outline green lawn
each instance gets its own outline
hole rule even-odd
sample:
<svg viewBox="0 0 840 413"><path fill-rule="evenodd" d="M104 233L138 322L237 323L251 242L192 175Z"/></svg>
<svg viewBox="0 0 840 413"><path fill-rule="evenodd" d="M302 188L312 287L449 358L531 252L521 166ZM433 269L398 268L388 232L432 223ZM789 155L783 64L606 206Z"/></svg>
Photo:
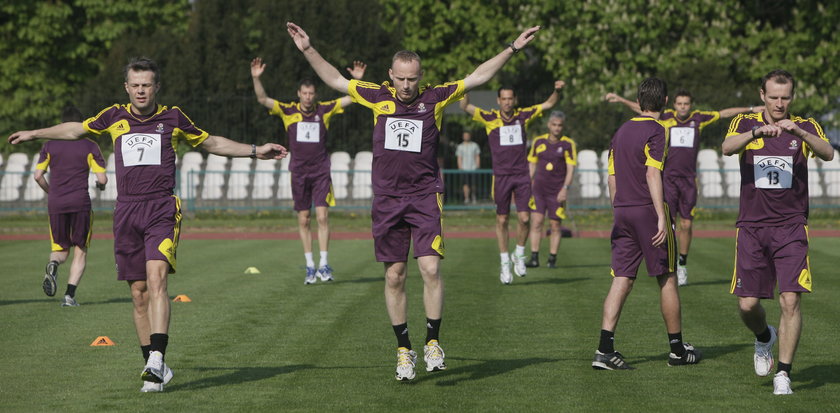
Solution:
<svg viewBox="0 0 840 413"><path fill-rule="evenodd" d="M495 240L447 240L447 257L442 264L447 296L441 337L449 370L426 374L421 360L415 381L403 384L393 379L396 343L384 309L382 265L374 262L371 241L333 241L331 255L337 281L304 287L301 252L298 241L184 241L178 250L179 272L171 277L169 295L188 294L192 303L174 303L168 362L176 375L163 394L140 394L142 361L131 319L131 305L126 284L115 281L111 241L95 240L91 248L87 273L77 293L80 308L61 308L57 299L44 296L40 284L49 244L42 241L0 242L3 282L0 298L0 364L0 410L5 411L426 411L748 411L825 411L836 409L840 384L840 362L829 360L837 342L840 283L835 266L840 240L827 238L812 239L811 256L815 292L803 300L805 326L793 372L793 397L772 396L772 377L755 377L752 366L752 337L738 318L735 298L727 294L735 244L732 239L696 239L689 263L691 284L682 290L685 339L703 351L706 358L699 366L667 367L667 338L658 308L658 290L653 279L641 278L626 304L615 345L638 370L626 372L593 371L589 365L598 340L602 301L610 283L608 239L565 239L560 252L561 269L534 269L508 287L499 284ZM412 262L409 278L409 323L415 348L421 349L425 332L421 297L422 283ZM103 334L117 343L112 347L92 347L88 344ZM778 304L765 302L770 321L778 321ZM63 294L68 264L60 268L59 294ZM261 269L261 275L242 274L249 265Z"/></svg>

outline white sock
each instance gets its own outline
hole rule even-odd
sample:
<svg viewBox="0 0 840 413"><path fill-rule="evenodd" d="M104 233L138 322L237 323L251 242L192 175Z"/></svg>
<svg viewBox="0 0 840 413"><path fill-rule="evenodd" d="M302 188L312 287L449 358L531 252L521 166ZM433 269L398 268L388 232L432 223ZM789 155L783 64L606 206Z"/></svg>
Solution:
<svg viewBox="0 0 840 413"><path fill-rule="evenodd" d="M328 265L328 258L327 260L328 252L326 251L320 251L320 261L319 268L323 267L327 265Z"/></svg>
<svg viewBox="0 0 840 413"><path fill-rule="evenodd" d="M314 269L314 264L313 255L310 251L310 253L305 253L306 265L308 267L313 267Z"/></svg>
<svg viewBox="0 0 840 413"><path fill-rule="evenodd" d="M510 262L510 257L509 253L505 252L500 254L502 264L505 264Z"/></svg>
<svg viewBox="0 0 840 413"><path fill-rule="evenodd" d="M518 256L524 256L525 251L525 247L524 245L520 246L521 245L516 245L515 250L515 254Z"/></svg>

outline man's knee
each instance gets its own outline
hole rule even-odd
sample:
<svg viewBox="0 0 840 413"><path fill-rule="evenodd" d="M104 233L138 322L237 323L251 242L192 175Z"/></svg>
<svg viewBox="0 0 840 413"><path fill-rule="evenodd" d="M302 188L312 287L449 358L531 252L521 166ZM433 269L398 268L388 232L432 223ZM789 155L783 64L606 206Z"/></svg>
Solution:
<svg viewBox="0 0 840 413"><path fill-rule="evenodd" d="M682 230L687 231L691 230L692 226L692 220L683 218L681 218L680 221L680 226Z"/></svg>
<svg viewBox="0 0 840 413"><path fill-rule="evenodd" d="M750 297L741 297L738 302L739 306L739 311L743 314L751 314L757 311L760 311L761 308L759 299Z"/></svg>

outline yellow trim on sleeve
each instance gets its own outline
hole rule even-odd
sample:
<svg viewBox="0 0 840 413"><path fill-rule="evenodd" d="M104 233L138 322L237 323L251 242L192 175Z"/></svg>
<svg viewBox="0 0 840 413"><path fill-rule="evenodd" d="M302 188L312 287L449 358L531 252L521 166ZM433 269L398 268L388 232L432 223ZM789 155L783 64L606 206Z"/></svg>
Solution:
<svg viewBox="0 0 840 413"><path fill-rule="evenodd" d="M539 142L542 140L547 140L549 134L544 134L536 137L533 141L527 157L528 162L533 163L538 163L538 154L545 150L545 145Z"/></svg>
<svg viewBox="0 0 840 413"><path fill-rule="evenodd" d="M348 93L353 99L357 103L369 108L374 108L374 103L369 101L359 94L358 88L372 89L376 90L380 89L380 85L374 83L361 81L359 80L353 79L348 82Z"/></svg>
<svg viewBox="0 0 840 413"><path fill-rule="evenodd" d="M442 121L444 109L449 105L462 99L466 91L464 82L462 79L454 82L448 82L434 88L448 88L454 84L457 85L455 91L444 100L435 105L435 111L434 115L437 129L441 130Z"/></svg>
<svg viewBox="0 0 840 413"><path fill-rule="evenodd" d="M330 118L334 115L340 114L344 113L344 109L341 105L341 98L339 98L334 100L325 102L319 102L318 105L325 105L334 104L331 110L323 115L323 121L325 126L328 130L329 126Z"/></svg>
<svg viewBox="0 0 840 413"><path fill-rule="evenodd" d="M97 163L93 154L92 153L88 153L87 158L87 162L90 170L95 173L102 173L106 172L106 168L102 166Z"/></svg>
<svg viewBox="0 0 840 413"><path fill-rule="evenodd" d="M648 144L646 144L644 148L644 152L646 157L646 161L644 165L654 167L660 170L663 170L664 163L655 159L650 156L649 151L650 153L650 148Z"/></svg>
<svg viewBox="0 0 840 413"><path fill-rule="evenodd" d="M533 108L534 113L528 118L525 120L524 125L526 128L535 120L542 116L543 112L541 104L538 104L521 110L532 110Z"/></svg>
<svg viewBox="0 0 840 413"><path fill-rule="evenodd" d="M48 152L46 158L43 162L36 164L36 169L46 171L50 162L51 158L51 156Z"/></svg>
<svg viewBox="0 0 840 413"><path fill-rule="evenodd" d="M565 155L566 161L567 165L577 166L577 156L576 143L570 138L564 135L561 139L569 142L571 147L571 151L566 151Z"/></svg>
<svg viewBox="0 0 840 413"><path fill-rule="evenodd" d="M707 126L720 120L720 112L716 111L696 111L696 112L701 114L702 115L710 115L713 117L708 120L700 123L699 128L701 130Z"/></svg>
<svg viewBox="0 0 840 413"><path fill-rule="evenodd" d="M609 150L608 165L608 175L615 175L614 153L614 152L613 148Z"/></svg>

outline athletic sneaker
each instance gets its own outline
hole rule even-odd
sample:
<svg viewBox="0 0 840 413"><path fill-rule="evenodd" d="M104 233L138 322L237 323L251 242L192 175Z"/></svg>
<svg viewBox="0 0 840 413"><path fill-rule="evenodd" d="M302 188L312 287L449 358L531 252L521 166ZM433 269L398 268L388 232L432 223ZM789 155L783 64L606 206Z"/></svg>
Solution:
<svg viewBox="0 0 840 413"><path fill-rule="evenodd" d="M61 304L62 307L75 307L79 306L79 304L74 298L69 296L70 295L65 295L63 300Z"/></svg>
<svg viewBox="0 0 840 413"><path fill-rule="evenodd" d="M517 276L522 277L526 276L526 271L527 271L525 263L525 255L518 255L514 254L513 259L514 268L514 272Z"/></svg>
<svg viewBox="0 0 840 413"><path fill-rule="evenodd" d="M536 268L540 266L539 261L538 255L532 254L530 260L525 263L525 267L530 268Z"/></svg>
<svg viewBox="0 0 840 413"><path fill-rule="evenodd" d="M428 372L444 370L446 369L445 358L444 352L440 346L438 340L430 340L424 347L424 360L426 364L426 371Z"/></svg>
<svg viewBox="0 0 840 413"><path fill-rule="evenodd" d="M45 270L45 274L43 282L43 289L46 295L51 297L55 295L57 290L57 278L56 276L59 263L55 261L50 261L47 265Z"/></svg>
<svg viewBox="0 0 840 413"><path fill-rule="evenodd" d="M678 356L674 353L669 353L668 366L678 366L695 364L699 363L702 358L702 355L699 350L696 350L691 344L687 343L683 343L685 350L682 356Z"/></svg>
<svg viewBox="0 0 840 413"><path fill-rule="evenodd" d="M500 281L504 284L510 284L512 281L512 276L511 271L510 264L509 262L507 263L501 263Z"/></svg>
<svg viewBox="0 0 840 413"><path fill-rule="evenodd" d="M314 267L309 267L307 266L306 268L305 285L314 284L316 281L316 276L317 272Z"/></svg>
<svg viewBox="0 0 840 413"><path fill-rule="evenodd" d="M596 350L592 364L593 369L606 370L630 370L635 369L626 363L622 355L617 351L610 353L602 353Z"/></svg>
<svg viewBox="0 0 840 413"><path fill-rule="evenodd" d="M141 388L141 392L162 392L164 389L164 385L169 383L173 376L173 372L169 367L164 364L164 368L163 381L159 383L148 381L144 381L143 387Z"/></svg>
<svg viewBox="0 0 840 413"><path fill-rule="evenodd" d="M677 274L678 284L679 286L683 286L687 285L688 282L687 277L687 267L678 265L677 270Z"/></svg>
<svg viewBox="0 0 840 413"><path fill-rule="evenodd" d="M549 257L548 261L547 262L547 267L552 269L557 268L558 268L556 261L556 257Z"/></svg>
<svg viewBox="0 0 840 413"><path fill-rule="evenodd" d="M417 357L415 352L404 347L399 347L398 350L397 363L395 376L396 380L405 381L414 379L415 375L414 369Z"/></svg>
<svg viewBox="0 0 840 413"><path fill-rule="evenodd" d="M772 326L768 326L771 336L770 341L766 343L761 342L756 339L755 344L754 363L755 373L759 376L765 376L769 375L773 367L774 363L772 355L772 349L777 339L777 330Z"/></svg>
<svg viewBox="0 0 840 413"><path fill-rule="evenodd" d="M776 373L773 380L774 390L774 395L786 395L793 394L791 387L791 381L789 377L786 372L782 371Z"/></svg>
<svg viewBox="0 0 840 413"><path fill-rule="evenodd" d="M318 270L318 278L323 282L333 281L333 275L332 277L333 269L328 265L323 265L325 266L321 266Z"/></svg>
<svg viewBox="0 0 840 413"><path fill-rule="evenodd" d="M149 353L149 358L141 375L141 377L144 381L148 381L156 383L161 383L166 384L171 379L173 374L171 370L163 361L163 354L158 351L153 351Z"/></svg>

